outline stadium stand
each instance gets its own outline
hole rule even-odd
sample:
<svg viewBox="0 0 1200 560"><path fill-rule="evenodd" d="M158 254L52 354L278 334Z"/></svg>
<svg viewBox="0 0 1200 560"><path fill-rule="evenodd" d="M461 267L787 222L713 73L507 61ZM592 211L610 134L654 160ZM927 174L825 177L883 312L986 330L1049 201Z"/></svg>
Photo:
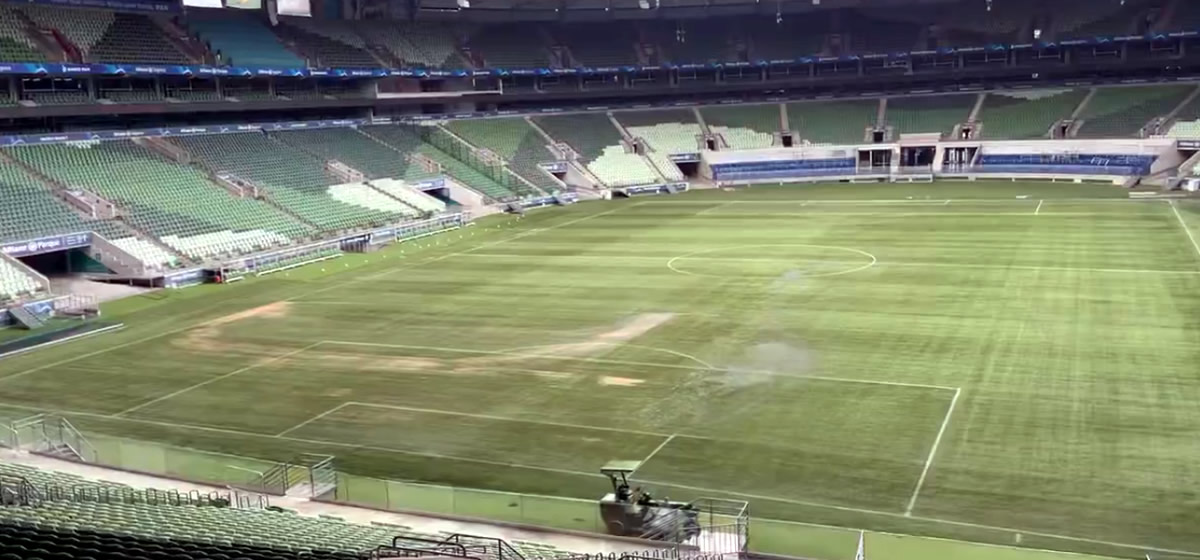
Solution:
<svg viewBox="0 0 1200 560"><path fill-rule="evenodd" d="M90 53L93 47L105 36L106 32L115 19L114 12L102 10L64 9L66 8L34 5L26 5L19 8L39 27L57 30L79 50L85 60L91 60Z"/></svg>
<svg viewBox="0 0 1200 560"><path fill-rule="evenodd" d="M774 141L774 134L782 129L779 104L772 104L734 105L703 107L700 111L710 132L721 135L731 149L751 149L771 147Z"/></svg>
<svg viewBox="0 0 1200 560"><path fill-rule="evenodd" d="M1068 89L1064 90L1036 90L998 91L987 94L977 120L982 123L981 137L992 139L1028 139L1046 137L1054 123L1070 117L1075 109L1087 94L1087 90L1079 89Z"/></svg>
<svg viewBox="0 0 1200 560"><path fill-rule="evenodd" d="M21 270L6 260L0 259L0 301L17 300L40 292L42 288L41 284Z"/></svg>
<svg viewBox="0 0 1200 560"><path fill-rule="evenodd" d="M550 63L549 54L543 41L541 32L535 24L504 24L487 26L479 30L470 37L468 43L473 53L479 53L488 66L525 68L534 67L547 67Z"/></svg>
<svg viewBox="0 0 1200 560"><path fill-rule="evenodd" d="M747 21L747 38L753 58L763 60L790 60L798 55L805 56L822 54L825 49L825 42L828 29L828 14L824 12L815 12L799 19L788 18L780 24L760 18L753 18Z"/></svg>
<svg viewBox="0 0 1200 560"><path fill-rule="evenodd" d="M612 113L632 137L645 139L652 150L666 154L687 153L696 153L700 151L700 143L696 138L704 134L691 109L665 109L657 110L621 111Z"/></svg>
<svg viewBox="0 0 1200 560"><path fill-rule="evenodd" d="M326 231L351 229L398 221L402 216L345 203L333 198L328 187L339 182L326 173L324 162L304 151L272 139L261 133L182 137L173 140L201 160L213 172L229 172L258 184L267 190L271 200L301 219Z"/></svg>
<svg viewBox="0 0 1200 560"><path fill-rule="evenodd" d="M281 24L272 29L286 42L290 41L296 50L305 55L311 65L331 67L378 67L382 65L366 49L365 41L350 28L348 22L321 20L310 20L306 18L281 18Z"/></svg>
<svg viewBox="0 0 1200 560"><path fill-rule="evenodd" d="M636 51L638 39L636 31L633 27L617 23L569 24L557 29L557 39L568 48L576 63L583 66L594 67L616 66L638 64L637 51Z"/></svg>
<svg viewBox="0 0 1200 560"><path fill-rule="evenodd" d="M340 161L371 178L391 178L411 181L431 178L433 174L410 162L409 155L418 152L422 144L417 137L408 142L385 145L356 130L347 128L332 128L316 130L274 132L272 136L290 145L317 155L321 158Z"/></svg>
<svg viewBox="0 0 1200 560"><path fill-rule="evenodd" d="M547 148L545 139L522 118L502 118L500 119L478 119L449 121L445 126L451 131L477 147L490 150L510 163L511 169L541 189L551 192L559 189L559 184L536 164L556 159Z"/></svg>
<svg viewBox="0 0 1200 560"><path fill-rule="evenodd" d="M668 59L678 64L698 64L739 60L736 45L740 42L730 34L731 26L720 20L697 19L677 22L665 22L654 30L653 35L659 45L663 47Z"/></svg>
<svg viewBox="0 0 1200 560"><path fill-rule="evenodd" d="M26 34L25 25L13 8L0 4L0 60L9 61L24 61L33 62L46 60L46 56L38 50L35 45Z"/></svg>
<svg viewBox="0 0 1200 560"><path fill-rule="evenodd" d="M425 22L418 24L388 21L368 21L358 23L358 31L375 44L384 45L397 59L414 66L463 68L469 66L458 51L457 40L452 28L435 23Z"/></svg>
<svg viewBox="0 0 1200 560"><path fill-rule="evenodd" d="M58 90L54 91L24 91L23 97L39 105L68 105L85 104L93 102L90 96L86 91L78 90Z"/></svg>
<svg viewBox="0 0 1200 560"><path fill-rule="evenodd" d="M1116 5L1107 5L1101 4L1088 10L1080 10L1069 4L1055 13L1056 19L1054 23L1055 39L1089 38L1099 36L1111 36L1140 35L1146 33L1153 24L1152 13L1157 13L1154 0L1127 0ZM1180 6L1189 2L1179 2Z"/></svg>
<svg viewBox="0 0 1200 560"><path fill-rule="evenodd" d="M159 101L163 99L156 91L148 90L139 90L131 89L129 90L111 90L101 91L99 95L100 99L106 99L116 103L149 103Z"/></svg>
<svg viewBox="0 0 1200 560"><path fill-rule="evenodd" d="M976 94L959 94L912 97L890 98L888 102L885 121L894 128L894 134L917 133L928 133L939 132L948 137L952 133L956 125L966 122L978 98Z"/></svg>
<svg viewBox="0 0 1200 560"><path fill-rule="evenodd" d="M1184 100L1196 87L1191 85L1166 85L1162 86L1113 87L1099 88L1081 112L1079 118L1082 122L1075 135L1080 138L1136 137L1149 122L1156 117L1168 114Z"/></svg>
<svg viewBox="0 0 1200 560"><path fill-rule="evenodd" d="M100 38L91 47L87 59L93 62L126 63L136 62L178 64L189 64L193 62L188 56L178 50L163 34L162 30L147 16L139 14L115 13L111 23Z"/></svg>
<svg viewBox="0 0 1200 560"><path fill-rule="evenodd" d="M399 200L423 213L442 213L448 208L446 203L426 194L395 179L387 178L371 181L371 186Z"/></svg>
<svg viewBox="0 0 1200 560"><path fill-rule="evenodd" d="M610 188L654 183L658 180L656 173L648 166L646 161L636 154L627 153L621 144L622 140L621 134L612 124L606 115L598 113L588 113L542 117L535 117L535 122L553 138L569 145L579 156L580 161L601 181Z"/></svg>
<svg viewBox="0 0 1200 560"><path fill-rule="evenodd" d="M304 62L280 43L278 38L257 19L238 15L222 14L218 17L208 16L206 11L198 10L194 13L189 13L187 20L189 30L209 45L209 49L218 55L218 62L226 65L291 67L302 67Z"/></svg>
<svg viewBox="0 0 1200 560"><path fill-rule="evenodd" d="M422 140L418 128L401 125L380 125L364 127L362 131L399 151L413 150L441 165L444 172L460 183L476 190L496 200L508 200L516 197L517 193L448 153Z"/></svg>
<svg viewBox="0 0 1200 560"><path fill-rule="evenodd" d="M1168 131L1167 136L1179 138L1179 137L1194 138L1200 137L1200 95L1185 104L1175 116L1172 124Z"/></svg>
<svg viewBox="0 0 1200 560"><path fill-rule="evenodd" d="M415 532L406 526L376 523L369 525L350 523L333 516L309 517L289 511L229 507L192 497L176 505L166 500L152 500L148 497L166 492L141 491L113 483L95 482L72 475L6 463L0 465L0 476L9 482L22 480L41 490L42 499L34 505L0 505L0 544L25 547L25 560L52 545L22 536L30 530L49 531L62 536L55 545L75 547L68 558L129 558L145 552L153 560L168 558L269 560L277 556L316 558L331 554L357 555L393 544L393 537L442 539L451 535ZM455 539L480 560L499 560L496 540L460 535ZM543 543L512 541L510 549L531 558L548 558L565 555L565 551ZM82 551L120 543L128 552L107 556ZM271 551L263 556L247 556L249 546ZM0 547L0 559L8 560L5 556L21 549ZM46 554L37 556L45 560L58 560L61 556ZM231 549L239 550L237 556L223 553ZM178 554L167 550L174 546L180 547Z"/></svg>
<svg viewBox="0 0 1200 560"><path fill-rule="evenodd" d="M0 197L4 202L0 207L0 242L20 241L40 237L96 230L112 240L125 235L116 226L104 221L86 220L65 203L55 196L49 187L20 167L6 162L0 165Z"/></svg>
<svg viewBox="0 0 1200 560"><path fill-rule="evenodd" d="M907 52L919 47L920 26L901 22L880 20L869 17L856 17L845 20L845 26L849 36L849 42L843 41L841 53L868 53Z"/></svg>
<svg viewBox="0 0 1200 560"><path fill-rule="evenodd" d="M790 128L799 132L801 138L815 144L835 144L860 143L864 141L866 128L876 126L879 104L879 100L854 100L848 101L799 102L787 104Z"/></svg>
<svg viewBox="0 0 1200 560"><path fill-rule="evenodd" d="M283 245L312 233L309 228L253 198L236 198L210 182L198 170L166 162L148 149L129 141L117 141L31 146L11 148L7 152L62 184L87 189L115 203L123 209L125 219L142 230L151 233L179 252L198 260L216 256L247 253Z"/></svg>

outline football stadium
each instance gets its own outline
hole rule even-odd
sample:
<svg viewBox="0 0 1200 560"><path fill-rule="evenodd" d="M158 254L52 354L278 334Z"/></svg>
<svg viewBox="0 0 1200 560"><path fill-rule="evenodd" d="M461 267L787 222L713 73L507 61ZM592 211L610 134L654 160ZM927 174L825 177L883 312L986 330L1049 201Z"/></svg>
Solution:
<svg viewBox="0 0 1200 560"><path fill-rule="evenodd" d="M1200 559L1200 53L1200 2L1190 0L33 0L0 2L0 507L0 560L793 560L1011 560Z"/></svg>

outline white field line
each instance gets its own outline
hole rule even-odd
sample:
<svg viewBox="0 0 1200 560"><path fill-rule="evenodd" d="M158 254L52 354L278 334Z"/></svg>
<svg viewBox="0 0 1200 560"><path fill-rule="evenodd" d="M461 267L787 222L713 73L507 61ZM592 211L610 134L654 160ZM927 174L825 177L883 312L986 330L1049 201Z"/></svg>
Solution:
<svg viewBox="0 0 1200 560"><path fill-rule="evenodd" d="M321 413L295 425L280 432L273 437L281 438L287 434L297 430L307 425L317 421L340 410L345 407L355 403L345 402L337 406Z"/></svg>
<svg viewBox="0 0 1200 560"><path fill-rule="evenodd" d="M572 357L532 352L519 352L476 350L448 347L329 340L321 340L322 344L437 351L470 354L524 357L630 366L656 367L670 369L725 371L718 368L611 359ZM738 369L738 373L755 374L805 380L812 380L918 388L957 391L958 387L903 382L789 374L763 370Z"/></svg>
<svg viewBox="0 0 1200 560"><path fill-rule="evenodd" d="M426 265L449 258L531 235L556 229L646 203L646 201L590 215L545 228L520 233L510 237L476 246L460 251L443 255L404 267L388 269L379 273L352 278L347 281L320 288L274 302L285 301L296 301L302 298L340 288L351 284ZM135 340L107 347L77 356L44 364L0 378L0 382L11 380L41 371L106 353L186 331L197 327L202 324L192 324L164 331ZM207 312L210 308L201 308L174 318L178 319ZM240 298L232 298L225 301L232 301ZM245 297L252 297L251 293Z"/></svg>
<svg viewBox="0 0 1200 560"><path fill-rule="evenodd" d="M308 345L268 359L256 362L252 364L227 373L206 380L129 408L113 415L119 417L140 410L146 407L183 394L244 372L280 361L303 352L321 344L321 340Z"/></svg>
<svg viewBox="0 0 1200 560"><path fill-rule="evenodd" d="M707 215L708 214L716 211L727 206L731 202L725 202L700 211L695 214L695 216Z"/></svg>
<svg viewBox="0 0 1200 560"><path fill-rule="evenodd" d="M961 389L956 389L945 416L941 424L930 450L919 478L905 510L905 516L911 516L920 492L927 478L928 473L935 459L936 454L946 430L949 424L958 400L961 393Z"/></svg>
<svg viewBox="0 0 1200 560"><path fill-rule="evenodd" d="M785 200L767 200L734 200L725 202L729 204L755 204L764 205L787 204L815 205L830 204L859 204L868 205L909 204L944 205L946 199L833 199ZM1128 203L1139 203L1160 202L1161 199L1099 198L1061 198L1052 200L1056 202L1067 202ZM1024 202L1028 203L1031 199L1005 198L1001 199L991 198L981 198L979 199L959 199L959 202L989 204L1018 204ZM677 200L660 199L656 200L645 200L641 204L650 205L709 205L712 201L692 200Z"/></svg>
<svg viewBox="0 0 1200 560"><path fill-rule="evenodd" d="M858 212L832 211L789 212L783 211L756 211L749 213L731 215L763 217L782 216L831 217L851 217L855 216L866 217L876 216L883 217L985 217L1005 216L1016 217L1028 217L1033 215L1026 211L990 212L966 212L949 209L945 211L916 212L912 211L862 211ZM1049 212L1040 215L1081 217L1090 216L1122 217L1122 214L1106 212Z"/></svg>
<svg viewBox="0 0 1200 560"><path fill-rule="evenodd" d="M1039 202L1035 210L1034 215L1040 215L1040 210L1044 202L1044 200L1039 200Z"/></svg>
<svg viewBox="0 0 1200 560"><path fill-rule="evenodd" d="M946 199L943 204L944 205L949 205L951 201L951 199Z"/></svg>
<svg viewBox="0 0 1200 560"><path fill-rule="evenodd" d="M125 324L119 323L120 324L111 325L98 329L77 334L60 339L50 341L21 349L11 351L0 356L0 359L9 358L43 348L69 342L76 340L125 328Z"/></svg>
<svg viewBox="0 0 1200 560"><path fill-rule="evenodd" d="M1176 206L1173 201L1170 201L1170 206L1180 224L1192 245L1198 256L1200 256L1200 246L1189 228L1178 211Z"/></svg>
<svg viewBox="0 0 1200 560"><path fill-rule="evenodd" d="M910 267L924 267L1013 270L1115 273L1161 274L1198 275L1200 271L1111 268L1063 267L1043 266L997 265L966 263L908 262L887 261L881 260L876 263L875 268L891 266ZM466 256L477 258L514 258L538 260L575 259L590 259L616 261L627 260L644 260L663 261L674 257L627 255L531 255L492 253L474 253ZM739 262L797 262L792 259L786 259L766 257L754 258L728 257L709 257L698 256L687 258L693 260ZM815 259L802 259L806 262L816 262L826 264L858 264L860 261L850 261ZM336 304L343 302L330 301L321 303Z"/></svg>
<svg viewBox="0 0 1200 560"><path fill-rule="evenodd" d="M639 465L639 469L647 464L652 459L677 436L675 434L671 434L664 439L661 443L644 458ZM636 472L632 474L636 474Z"/></svg>
<svg viewBox="0 0 1200 560"><path fill-rule="evenodd" d="M273 439L326 446L369 450L514 468L583 476L603 479L603 475L597 473L485 460L472 457L463 457L332 441L303 439L288 436L278 437L273 435L221 428L124 417L116 418L112 415L89 412L31 407L0 402L3 407L73 416L81 416L173 428L190 429L238 436ZM1123 543L1020 529L930 517L908 516L915 520L958 526L1016 533L1077 542L1096 544L1154 552L1200 557L1200 552L1162 548L1146 545ZM741 497L841 511L898 518L905 517L902 513L845 506L711 488L647 480L640 482L710 493L720 493Z"/></svg>

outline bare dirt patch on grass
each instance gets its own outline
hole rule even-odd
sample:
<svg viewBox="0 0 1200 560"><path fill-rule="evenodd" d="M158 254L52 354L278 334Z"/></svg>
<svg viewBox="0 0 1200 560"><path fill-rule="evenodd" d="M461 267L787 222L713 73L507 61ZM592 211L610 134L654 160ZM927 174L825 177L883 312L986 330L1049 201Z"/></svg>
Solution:
<svg viewBox="0 0 1200 560"><path fill-rule="evenodd" d="M279 349L261 345L223 340L220 336L227 325L248 319L262 318L269 319L281 319L289 316L291 302L281 301L245 310L208 321L189 331L183 336L175 339L171 343L188 350L206 353L230 353L275 355Z"/></svg>

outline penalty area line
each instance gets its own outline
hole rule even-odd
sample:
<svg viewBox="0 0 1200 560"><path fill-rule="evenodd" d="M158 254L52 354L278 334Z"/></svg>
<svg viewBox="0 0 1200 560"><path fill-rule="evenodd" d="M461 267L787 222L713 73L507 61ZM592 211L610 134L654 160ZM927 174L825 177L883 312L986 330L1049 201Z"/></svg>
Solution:
<svg viewBox="0 0 1200 560"><path fill-rule="evenodd" d="M668 436L652 451L642 460L638 467L639 469L643 467L676 437L676 434L672 434ZM631 476L637 472L635 471Z"/></svg>
<svg viewBox="0 0 1200 560"><path fill-rule="evenodd" d="M345 402L337 406L314 416L276 434L272 437L281 438L292 432L319 420L355 403L351 402Z"/></svg>
<svg viewBox="0 0 1200 560"><path fill-rule="evenodd" d="M1184 231L1198 256L1200 256L1200 246L1191 231L1182 217L1173 201L1169 201L1169 204L1174 214Z"/></svg>
<svg viewBox="0 0 1200 560"><path fill-rule="evenodd" d="M905 510L905 516L910 517L934 460L943 437L951 419L961 392L961 387L955 390L955 391L928 455L919 478Z"/></svg>

